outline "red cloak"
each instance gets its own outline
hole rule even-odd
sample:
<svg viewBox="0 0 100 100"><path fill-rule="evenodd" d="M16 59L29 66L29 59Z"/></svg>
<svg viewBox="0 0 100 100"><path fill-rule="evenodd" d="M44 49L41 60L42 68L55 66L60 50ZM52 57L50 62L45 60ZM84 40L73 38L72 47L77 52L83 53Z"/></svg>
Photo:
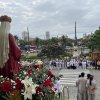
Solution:
<svg viewBox="0 0 100 100"><path fill-rule="evenodd" d="M5 77L13 78L13 76L15 73L19 73L19 69L20 67L18 62L20 61L21 53L21 51L17 44L16 44L14 36L11 34L8 35L9 41L9 55L8 53L9 57L8 61L7 61L2 69L0 67L0 75L3 75Z"/></svg>

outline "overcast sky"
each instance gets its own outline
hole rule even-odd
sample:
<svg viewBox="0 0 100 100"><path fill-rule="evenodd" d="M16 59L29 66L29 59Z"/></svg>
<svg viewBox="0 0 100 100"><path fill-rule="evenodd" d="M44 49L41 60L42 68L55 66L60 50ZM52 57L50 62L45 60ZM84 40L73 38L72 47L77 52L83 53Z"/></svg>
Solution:
<svg viewBox="0 0 100 100"><path fill-rule="evenodd" d="M88 34L89 33L94 32L100 25L100 0L0 0L0 15L8 15L12 17L11 29L11 33L15 35L17 35L21 37L22 33L22 31L27 30L27 25L28 27L30 32L30 36L32 37L36 37L45 38L45 32L48 31L49 31L51 36L57 36L58 34L58 37L62 35L67 35L72 38L74 38L74 28L75 20L77 23L77 34L78 38L83 36L84 33Z"/></svg>

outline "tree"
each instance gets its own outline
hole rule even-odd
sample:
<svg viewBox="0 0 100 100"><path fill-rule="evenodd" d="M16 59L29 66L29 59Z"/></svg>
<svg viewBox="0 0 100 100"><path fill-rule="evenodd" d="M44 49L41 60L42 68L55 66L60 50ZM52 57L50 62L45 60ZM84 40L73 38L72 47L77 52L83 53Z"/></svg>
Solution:
<svg viewBox="0 0 100 100"><path fill-rule="evenodd" d="M43 47L41 51L38 55L40 57L44 57L42 56L49 58L59 58L60 56L64 56L66 54L65 49L61 46L57 45L53 44L55 45L45 46Z"/></svg>
<svg viewBox="0 0 100 100"><path fill-rule="evenodd" d="M17 40L19 39L17 35L14 36L15 40L19 41Z"/></svg>
<svg viewBox="0 0 100 100"><path fill-rule="evenodd" d="M89 48L93 49L91 50L97 49L95 50L100 50L100 29L98 30L96 30L94 34L91 36L89 44L88 43Z"/></svg>
<svg viewBox="0 0 100 100"><path fill-rule="evenodd" d="M29 45L29 42L26 41L21 39L22 40L19 40L20 45L22 46Z"/></svg>
<svg viewBox="0 0 100 100"><path fill-rule="evenodd" d="M64 47L68 46L72 46L73 40L69 38L68 38L63 35L60 40L61 45Z"/></svg>
<svg viewBox="0 0 100 100"><path fill-rule="evenodd" d="M37 37L36 39L35 37L35 43L37 47L38 49L40 45L42 40L41 39Z"/></svg>
<svg viewBox="0 0 100 100"><path fill-rule="evenodd" d="M58 39L57 37L52 37L51 40L51 44L53 44L57 45L59 40Z"/></svg>
<svg viewBox="0 0 100 100"><path fill-rule="evenodd" d="M66 47L67 41L66 37L63 35L61 38L61 45L64 47Z"/></svg>

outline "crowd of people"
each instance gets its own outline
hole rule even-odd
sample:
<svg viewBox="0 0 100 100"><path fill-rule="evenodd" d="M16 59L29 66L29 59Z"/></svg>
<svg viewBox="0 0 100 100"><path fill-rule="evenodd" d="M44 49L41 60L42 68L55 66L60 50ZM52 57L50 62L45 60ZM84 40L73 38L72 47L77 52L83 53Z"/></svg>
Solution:
<svg viewBox="0 0 100 100"><path fill-rule="evenodd" d="M83 71L79 76L79 77L76 83L77 89L77 100L95 100L95 93L97 88L96 87L96 81L94 80L94 76L90 74L87 74L87 78L85 78L85 74Z"/></svg>
<svg viewBox="0 0 100 100"><path fill-rule="evenodd" d="M50 60L49 63L49 68L52 69L65 69L63 68L72 69L79 69L77 68L87 69L88 67L92 68L93 66L93 61L90 60L85 58L79 58L81 59L76 58L72 58L70 59L60 59Z"/></svg>

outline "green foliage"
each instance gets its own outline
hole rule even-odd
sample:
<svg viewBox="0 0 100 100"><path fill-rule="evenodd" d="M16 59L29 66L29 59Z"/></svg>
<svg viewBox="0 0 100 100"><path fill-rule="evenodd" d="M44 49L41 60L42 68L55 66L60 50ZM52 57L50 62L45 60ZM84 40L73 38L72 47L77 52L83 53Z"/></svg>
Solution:
<svg viewBox="0 0 100 100"><path fill-rule="evenodd" d="M9 96L9 100L22 100L20 92L16 91L14 91L13 95L11 95Z"/></svg>
<svg viewBox="0 0 100 100"><path fill-rule="evenodd" d="M40 58L36 55L31 53L30 54L22 55L21 58L22 61L31 60L38 59Z"/></svg>
<svg viewBox="0 0 100 100"><path fill-rule="evenodd" d="M54 37L50 38L52 39L44 40L42 40L41 45L45 46L49 46L53 44L57 45L58 43L58 38Z"/></svg>
<svg viewBox="0 0 100 100"><path fill-rule="evenodd" d="M24 40L19 40L20 45L22 46L29 45L29 42L28 42Z"/></svg>
<svg viewBox="0 0 100 100"><path fill-rule="evenodd" d="M63 35L61 38L60 40L59 38L59 41L63 47L70 46L72 46L73 40L68 38Z"/></svg>
<svg viewBox="0 0 100 100"><path fill-rule="evenodd" d="M49 58L58 58L65 55L66 53L64 47L57 45L52 45L48 46L45 46L38 55L40 57L44 57L42 56Z"/></svg>
<svg viewBox="0 0 100 100"><path fill-rule="evenodd" d="M18 77L22 80L24 80L25 76L26 77L28 69L29 70L31 70L32 71L30 77L32 78L33 84L38 84L39 86L45 93L39 93L41 92L34 94L33 93L32 100L62 100L60 99L59 99L58 94L54 92L50 86L44 86L44 81L48 80L52 80L51 81L53 87L54 81L53 83L54 77L49 78L51 77L49 76L48 78L48 72L49 70L44 66L40 66L39 64L38 69L33 65L32 68L28 66L24 66L20 68L22 69L19 71L21 71L19 75L18 73ZM26 71L26 75L25 73Z"/></svg>
<svg viewBox="0 0 100 100"><path fill-rule="evenodd" d="M34 95L34 96L33 100L60 100L62 100L58 98L56 94L50 93L43 95L37 95L39 94ZM43 99L41 99L41 98L42 98Z"/></svg>
<svg viewBox="0 0 100 100"><path fill-rule="evenodd" d="M39 46L48 46L56 44L55 45L61 44L63 46L67 46L65 45L70 46L72 46L73 40L68 38L63 35L63 36L59 38L57 37L52 37L52 38L47 40L43 40L39 38L37 38L35 39L35 43L38 49Z"/></svg>
<svg viewBox="0 0 100 100"><path fill-rule="evenodd" d="M41 39L37 37L36 39L35 37L35 43L37 47L38 49L40 45L41 45L42 41Z"/></svg>
<svg viewBox="0 0 100 100"><path fill-rule="evenodd" d="M66 55L64 55L71 58L73 56L72 52L66 52Z"/></svg>
<svg viewBox="0 0 100 100"><path fill-rule="evenodd" d="M86 57L90 57L91 55L91 53L83 54L82 52L81 56L84 57L82 56Z"/></svg>
<svg viewBox="0 0 100 100"><path fill-rule="evenodd" d="M50 93L49 93L42 97L43 99L44 100L62 100L58 98L56 94ZM39 99L40 100L41 100L41 95Z"/></svg>
<svg viewBox="0 0 100 100"><path fill-rule="evenodd" d="M18 40L19 39L17 35L14 36L15 40Z"/></svg>
<svg viewBox="0 0 100 100"><path fill-rule="evenodd" d="M92 50L97 49L95 50L100 50L100 28L98 31L97 29L90 39L90 41L88 45L88 47L92 49Z"/></svg>

